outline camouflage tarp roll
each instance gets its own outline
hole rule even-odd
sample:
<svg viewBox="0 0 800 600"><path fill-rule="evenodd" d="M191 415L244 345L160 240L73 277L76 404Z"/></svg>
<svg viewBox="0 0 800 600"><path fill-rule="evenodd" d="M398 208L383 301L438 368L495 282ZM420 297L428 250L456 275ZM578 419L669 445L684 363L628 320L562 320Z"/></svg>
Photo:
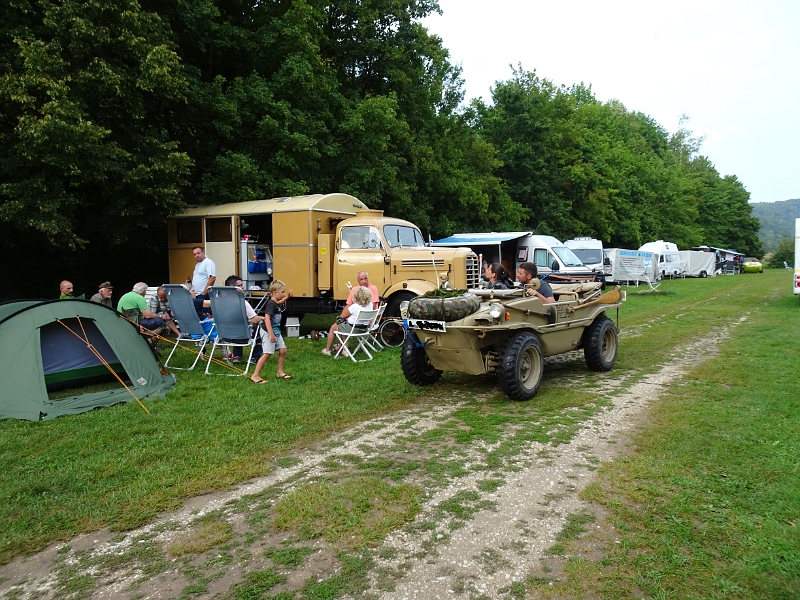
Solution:
<svg viewBox="0 0 800 600"><path fill-rule="evenodd" d="M476 312L480 306L480 300L475 294L465 294L461 296L446 298L416 298L409 303L408 314L410 318L446 321L456 321Z"/></svg>

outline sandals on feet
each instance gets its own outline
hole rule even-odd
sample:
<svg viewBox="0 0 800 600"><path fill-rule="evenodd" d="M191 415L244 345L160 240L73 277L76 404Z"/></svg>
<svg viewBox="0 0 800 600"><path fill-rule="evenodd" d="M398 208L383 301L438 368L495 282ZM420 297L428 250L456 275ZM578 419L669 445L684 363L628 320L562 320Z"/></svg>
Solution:
<svg viewBox="0 0 800 600"><path fill-rule="evenodd" d="M268 383L268 381L263 379L257 380L250 379L251 382L255 384L264 384Z"/></svg>
<svg viewBox="0 0 800 600"><path fill-rule="evenodd" d="M280 375L275 374L278 379L288 380L286 381L294 379L294 377L290 375L286 374Z"/></svg>

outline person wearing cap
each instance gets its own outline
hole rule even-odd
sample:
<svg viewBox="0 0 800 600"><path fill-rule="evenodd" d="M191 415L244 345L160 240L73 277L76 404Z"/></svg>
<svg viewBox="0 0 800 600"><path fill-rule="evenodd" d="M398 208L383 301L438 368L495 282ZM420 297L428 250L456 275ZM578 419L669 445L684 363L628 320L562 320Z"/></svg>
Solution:
<svg viewBox="0 0 800 600"><path fill-rule="evenodd" d="M99 285L99 292L90 297L90 301L98 303L113 309L113 303L111 298L113 293L113 287L110 282L106 281Z"/></svg>

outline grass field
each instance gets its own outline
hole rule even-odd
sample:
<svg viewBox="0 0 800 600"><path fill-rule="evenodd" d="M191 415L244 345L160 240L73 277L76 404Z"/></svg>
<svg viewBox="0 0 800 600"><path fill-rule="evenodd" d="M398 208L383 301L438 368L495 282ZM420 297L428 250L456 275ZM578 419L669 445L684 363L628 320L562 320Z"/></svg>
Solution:
<svg viewBox="0 0 800 600"><path fill-rule="evenodd" d="M719 353L690 373L679 386L667 387L632 455L602 469L598 480L584 496L604 507L621 538L599 562L581 555L581 535L562 542L569 559L569 577L543 589L535 580L525 583L528 593L557 597L632 597L634 589L649 597L749 597L792 598L800 595L800 471L799 383L795 371L800 361L796 332L800 331L800 302L790 294L788 271L768 270L764 274L664 282L657 294L632 288L619 316L623 336L615 372L640 377L664 364L681 345L745 316L746 321L731 328L729 337L720 342ZM246 379L177 371L178 385L166 398L146 402L151 416L132 403L40 423L0 421L0 563L100 527L123 531L148 522L191 496L268 473L288 450L305 446L363 420L410 406L426 391L408 385L400 373L398 351L384 351L366 365L321 356L322 342L291 338L285 371L295 376L293 381L274 380L274 357L263 371L269 385L253 386ZM548 388L548 375L535 402L525 404L555 418L566 399L563 389ZM503 415L493 426L501 427L516 404L499 401L485 408ZM467 394L492 392L493 382L473 379ZM331 318L306 318L302 330L325 328ZM446 375L438 392L464 384L463 377Z"/></svg>

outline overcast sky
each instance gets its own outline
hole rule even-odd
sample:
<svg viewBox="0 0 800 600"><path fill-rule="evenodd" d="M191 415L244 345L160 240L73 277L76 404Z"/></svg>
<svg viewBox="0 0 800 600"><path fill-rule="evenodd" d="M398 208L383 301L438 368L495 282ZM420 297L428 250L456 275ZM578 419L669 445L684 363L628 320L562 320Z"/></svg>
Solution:
<svg viewBox="0 0 800 600"><path fill-rule="evenodd" d="M800 198L800 0L693 0L651 1L595 0L559 1L519 0L438 0L443 13L424 20L430 32L441 37L451 56L451 61L462 66L467 100L478 96L491 103L490 87L513 76L509 65L518 65L558 84L586 83L601 102L616 98L630 110L648 114L673 133L683 113L691 118L684 126L698 136L706 136L699 152L710 159L722 175L735 174L750 192L752 203Z"/></svg>

